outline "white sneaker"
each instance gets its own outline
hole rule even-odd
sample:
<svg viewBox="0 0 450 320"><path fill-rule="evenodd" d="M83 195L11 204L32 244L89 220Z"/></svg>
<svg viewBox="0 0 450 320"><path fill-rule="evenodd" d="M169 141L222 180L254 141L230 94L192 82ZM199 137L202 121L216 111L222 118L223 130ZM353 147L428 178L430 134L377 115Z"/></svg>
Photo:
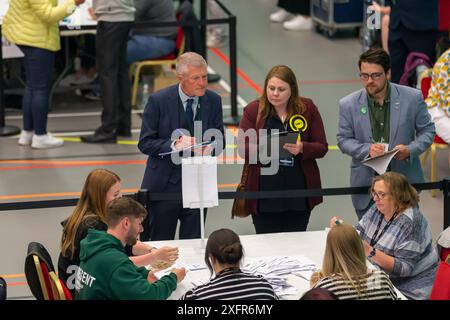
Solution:
<svg viewBox="0 0 450 320"><path fill-rule="evenodd" d="M206 44L207 42L207 47L211 48L218 47L223 47L226 43L226 39L227 41L226 35L224 35L220 33L216 33L212 32L214 33L208 33L207 35L207 39Z"/></svg>
<svg viewBox="0 0 450 320"><path fill-rule="evenodd" d="M28 131L22 130L20 134L19 141L18 139L18 144L24 146L31 145L33 136L34 135L34 131Z"/></svg>
<svg viewBox="0 0 450 320"><path fill-rule="evenodd" d="M64 140L59 138L54 137L49 133L48 133L44 135L33 135L31 147L37 149L42 149L53 148L63 146L64 142Z"/></svg>
<svg viewBox="0 0 450 320"><path fill-rule="evenodd" d="M292 18L293 16L292 14L283 9L281 9L270 15L270 20L273 22L280 23L287 20L288 19Z"/></svg>
<svg viewBox="0 0 450 320"><path fill-rule="evenodd" d="M296 31L301 30L311 30L313 27L312 19L308 17L309 18L306 18L300 15L297 15L292 19L283 23L283 27L288 30L292 30Z"/></svg>

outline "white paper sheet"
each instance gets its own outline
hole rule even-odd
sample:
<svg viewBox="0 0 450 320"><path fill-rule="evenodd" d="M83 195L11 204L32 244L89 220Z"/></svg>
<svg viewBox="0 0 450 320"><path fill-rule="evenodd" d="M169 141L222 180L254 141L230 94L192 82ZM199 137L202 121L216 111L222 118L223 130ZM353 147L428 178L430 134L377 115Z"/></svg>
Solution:
<svg viewBox="0 0 450 320"><path fill-rule="evenodd" d="M204 157L191 157L182 159L182 185L183 207L192 209L196 208L200 208L200 201L203 201L202 208L208 208L218 206L217 168L217 157L206 156ZM202 195L202 200L201 197L200 190L203 190Z"/></svg>
<svg viewBox="0 0 450 320"><path fill-rule="evenodd" d="M288 276L293 275L302 278L308 282L312 274L317 268L314 262L308 258L302 255L296 255L294 256L272 256L266 257L245 259L242 268L244 272L252 274L261 275L271 284L275 292L278 296L293 295L297 294L298 291L295 287L288 283Z"/></svg>
<svg viewBox="0 0 450 320"><path fill-rule="evenodd" d="M374 170L380 175L386 172L388 166L392 159L399 151L400 150L393 149L379 156L368 158L362 161L362 164L366 165Z"/></svg>

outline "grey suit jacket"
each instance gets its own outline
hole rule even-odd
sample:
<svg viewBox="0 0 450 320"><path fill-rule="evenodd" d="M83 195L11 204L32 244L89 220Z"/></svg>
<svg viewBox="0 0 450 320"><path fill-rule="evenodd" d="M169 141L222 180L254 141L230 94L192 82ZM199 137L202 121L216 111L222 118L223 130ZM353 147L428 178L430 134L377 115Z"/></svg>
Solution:
<svg viewBox="0 0 450 320"><path fill-rule="evenodd" d="M408 146L410 153L410 158L401 161L393 159L390 165L391 171L402 173L407 177L410 183L417 183L424 182L424 175L420 164L419 157L432 143L435 133L435 127L428 112L420 91L412 88L391 83L390 112L390 127L389 150L400 144ZM352 157L350 183L351 187L370 186L375 171L360 162L368 156L372 138L372 130L370 120L366 90L362 89L343 98L339 102L339 130L337 136L338 146L342 152ZM370 199L368 195L353 195L352 199L355 209L362 210L368 206Z"/></svg>

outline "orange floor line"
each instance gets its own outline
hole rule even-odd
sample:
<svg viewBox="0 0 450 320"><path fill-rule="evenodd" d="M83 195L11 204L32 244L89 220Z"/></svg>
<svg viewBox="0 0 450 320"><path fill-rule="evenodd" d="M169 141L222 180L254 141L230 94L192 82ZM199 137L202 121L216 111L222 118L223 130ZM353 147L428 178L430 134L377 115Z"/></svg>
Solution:
<svg viewBox="0 0 450 320"><path fill-rule="evenodd" d="M97 161L75 162L70 162L63 163L59 162L55 164L35 165L30 165L7 167L0 167L0 171L11 171L22 170L45 169L65 168L74 167L98 166L117 165L145 165L146 160L129 160L127 161ZM239 159L236 157L223 157L218 157L218 161L222 163L226 160L226 162L232 161L236 161ZM5 164L8 162L0 162L0 164ZM48 164L52 162L47 161Z"/></svg>
<svg viewBox="0 0 450 320"><path fill-rule="evenodd" d="M10 171L21 170L44 169L62 168L73 167L95 166L120 165L141 165L145 164L146 160L131 160L127 161L112 161L94 162L68 163L60 164L38 165L23 166L5 167L0 167L0 171Z"/></svg>
<svg viewBox="0 0 450 320"><path fill-rule="evenodd" d="M247 74L238 67L237 68L237 74L252 88L260 95L262 94L263 90L260 86L255 83ZM230 65L230 61L226 55L220 50L217 48L210 48L211 53L212 52L222 60L225 64Z"/></svg>
<svg viewBox="0 0 450 320"><path fill-rule="evenodd" d="M18 278L24 278L25 276L25 274L21 273L23 274L3 274L5 275L0 274L0 278L1 277L5 279Z"/></svg>
<svg viewBox="0 0 450 320"><path fill-rule="evenodd" d="M122 160L100 161L90 161L92 160L84 161L59 160L0 160L0 164L27 164L50 165L70 165L87 164L91 165L112 164L127 164L144 163L146 160Z"/></svg>
<svg viewBox="0 0 450 320"><path fill-rule="evenodd" d="M24 286L29 284L26 282L8 282L7 285L8 287L19 286Z"/></svg>
<svg viewBox="0 0 450 320"><path fill-rule="evenodd" d="M51 193L29 194L9 195L5 195L1 196L0 194L0 200L7 200L24 199L43 198L64 197L68 197L72 196L79 197L81 193L79 192L62 192L60 193ZM233 187L237 187L237 184L218 184L218 188L220 189ZM132 193L136 193L139 189L134 188L132 189L122 189L123 194Z"/></svg>

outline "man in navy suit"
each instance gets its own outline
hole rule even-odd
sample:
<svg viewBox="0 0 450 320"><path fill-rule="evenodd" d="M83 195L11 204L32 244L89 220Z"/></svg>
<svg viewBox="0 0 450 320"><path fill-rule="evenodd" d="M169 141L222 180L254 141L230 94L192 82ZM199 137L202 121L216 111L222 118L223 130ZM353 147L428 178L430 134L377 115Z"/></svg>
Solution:
<svg viewBox="0 0 450 320"><path fill-rule="evenodd" d="M224 135L222 107L221 99L219 95L207 89L207 63L199 54L188 52L180 56L177 62L176 71L179 84L160 90L149 97L143 116L141 132L138 147L140 151L149 156L141 188L154 193L181 193L181 165L174 162L171 155L161 156L159 154L174 151L180 151L187 147L200 142L198 129L201 123L201 137L208 130L215 129L219 136L217 139L223 139ZM198 209L184 209L181 201L154 201L150 203L151 217L149 223L144 226L144 232L141 237L142 240L174 240L178 220L180 220L179 239L185 239L200 238L200 215ZM194 120L196 133L194 138ZM222 142L217 144L222 146Z"/></svg>
<svg viewBox="0 0 450 320"><path fill-rule="evenodd" d="M404 67L408 54L412 52L420 52L428 55L431 61L435 61L435 49L438 32L438 0L390 0L391 8L389 29L388 42L388 46L391 59L391 79L393 83L398 83L404 71Z"/></svg>

